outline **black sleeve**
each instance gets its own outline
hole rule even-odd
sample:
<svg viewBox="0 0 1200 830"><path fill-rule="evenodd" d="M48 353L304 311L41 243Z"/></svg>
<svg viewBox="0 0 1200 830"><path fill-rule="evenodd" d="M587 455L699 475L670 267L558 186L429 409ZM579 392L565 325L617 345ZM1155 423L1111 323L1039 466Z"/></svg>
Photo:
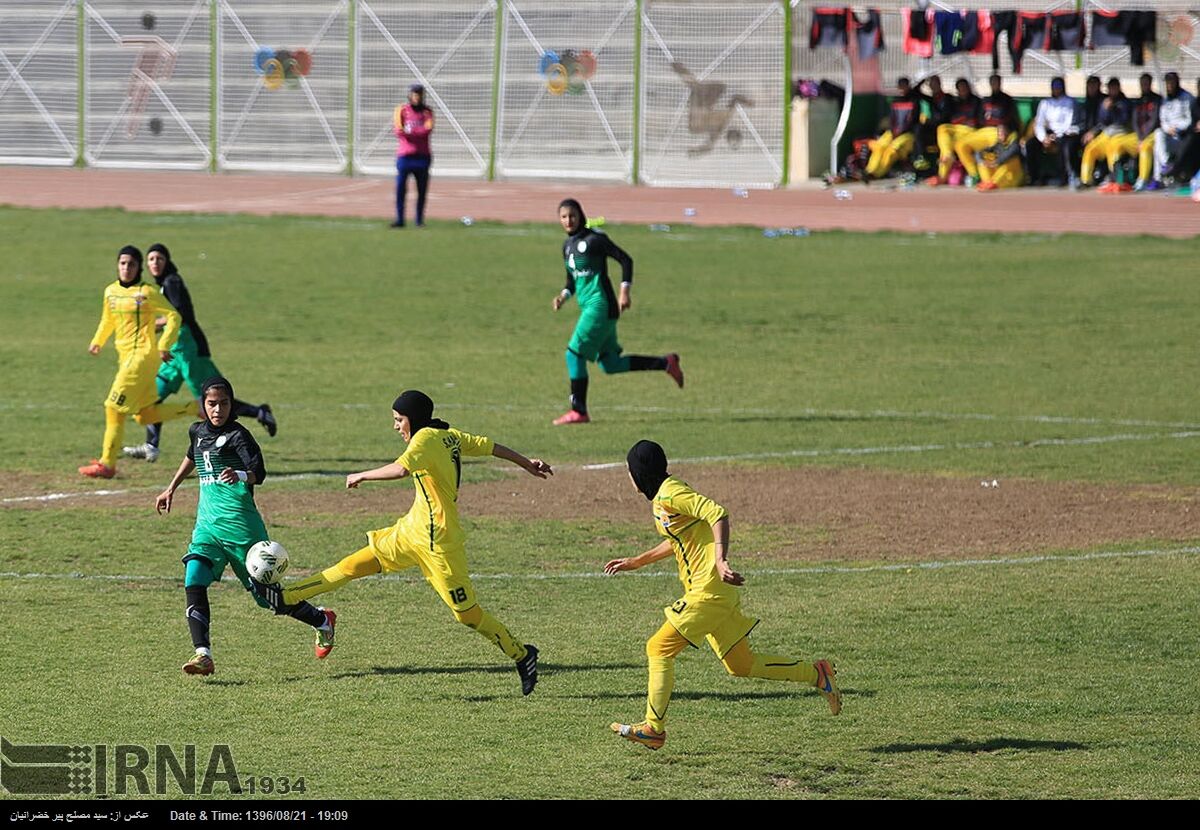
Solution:
<svg viewBox="0 0 1200 830"><path fill-rule="evenodd" d="M607 255L615 260L620 264L622 271L621 283L632 283L633 277L633 261L629 254L619 247L609 238L605 236L606 241L608 246Z"/></svg>
<svg viewBox="0 0 1200 830"><path fill-rule="evenodd" d="M165 280L162 287L163 294L181 315L183 322L193 329L197 326L194 309L188 292L182 278L177 275L173 275Z"/></svg>
<svg viewBox="0 0 1200 830"><path fill-rule="evenodd" d="M256 484L260 484L265 480L266 471L260 448L251 433L243 427L236 431L232 442L234 450L243 464L246 471L255 473Z"/></svg>

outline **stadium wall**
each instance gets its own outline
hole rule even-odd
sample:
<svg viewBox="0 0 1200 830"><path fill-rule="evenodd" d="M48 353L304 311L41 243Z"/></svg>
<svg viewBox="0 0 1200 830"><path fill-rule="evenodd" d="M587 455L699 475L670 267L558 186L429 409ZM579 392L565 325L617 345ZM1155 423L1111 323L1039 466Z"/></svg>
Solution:
<svg viewBox="0 0 1200 830"><path fill-rule="evenodd" d="M814 2L806 0L496 0L27 0L4 12L0 33L0 163L146 168L230 169L388 174L394 165L392 114L412 83L421 83L438 120L433 144L437 173L475 179L552 177L670 185L770 187L788 183L789 107L794 83L802 78L845 89L847 103L893 89L896 77L964 76L982 90L993 68L991 55L910 56L902 49L902 15L910 0L876 0L885 45L881 53L862 58L855 48L809 47ZM1188 87L1200 73L1200 17L1182 0L1172 2L1069 0L933 3L933 9L1098 10L1157 10L1157 37L1142 65L1133 65L1128 46L1099 46L1076 52L1027 51L1019 74L1011 67L1005 38L997 49L1007 89L1015 95L1043 95L1052 76L1063 75L1077 95L1087 74L1116 75L1136 86L1137 74L1179 71ZM852 104L846 104L830 151L847 134Z"/></svg>

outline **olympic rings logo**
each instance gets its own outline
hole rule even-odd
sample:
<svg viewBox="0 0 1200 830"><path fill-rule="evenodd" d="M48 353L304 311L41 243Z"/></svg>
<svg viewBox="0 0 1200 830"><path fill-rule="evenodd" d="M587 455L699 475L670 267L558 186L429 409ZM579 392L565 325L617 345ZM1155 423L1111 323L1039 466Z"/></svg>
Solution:
<svg viewBox="0 0 1200 830"><path fill-rule="evenodd" d="M541 56L538 66L539 74L544 78L547 91L557 96L565 93L575 95L580 94L584 91L585 85L595 74L597 67L597 59L590 50L578 51L569 48L560 54L549 49Z"/></svg>
<svg viewBox="0 0 1200 830"><path fill-rule="evenodd" d="M298 86L300 78L308 75L311 71L313 59L308 50L302 48L294 50L260 47L255 54L254 65L256 73L264 76L263 84L270 91L278 90L286 81L290 87Z"/></svg>

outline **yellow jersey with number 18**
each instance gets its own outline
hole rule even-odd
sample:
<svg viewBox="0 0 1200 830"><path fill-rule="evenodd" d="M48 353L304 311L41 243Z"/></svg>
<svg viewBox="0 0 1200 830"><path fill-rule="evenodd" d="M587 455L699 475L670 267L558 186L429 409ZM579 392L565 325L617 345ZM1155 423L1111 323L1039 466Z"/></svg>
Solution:
<svg viewBox="0 0 1200 830"><path fill-rule="evenodd" d="M729 514L722 506L697 492L684 482L673 476L668 476L660 487L652 501L652 507L658 532L662 536L671 540L677 561L680 579L687 592L700 592L720 596L736 596L736 587L722 581L715 565L714 538L711 525Z"/></svg>
<svg viewBox="0 0 1200 830"><path fill-rule="evenodd" d="M454 429L439 429L426 426L413 435L407 449L396 461L412 474L416 491L413 504L408 513L397 522L396 527L409 540L431 551L461 548L466 538L458 522L457 497L461 474L461 456L491 456L494 446L492 439L474 435Z"/></svg>

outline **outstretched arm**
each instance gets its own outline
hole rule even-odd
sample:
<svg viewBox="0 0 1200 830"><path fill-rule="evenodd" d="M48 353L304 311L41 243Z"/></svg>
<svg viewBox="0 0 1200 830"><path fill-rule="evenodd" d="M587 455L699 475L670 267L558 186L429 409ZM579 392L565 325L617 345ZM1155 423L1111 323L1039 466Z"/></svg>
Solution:
<svg viewBox="0 0 1200 830"><path fill-rule="evenodd" d="M492 455L510 462L519 466L531 475L544 479L553 474L552 466L539 459L530 459L519 453L496 442L493 447Z"/></svg>
<svg viewBox="0 0 1200 830"><path fill-rule="evenodd" d="M409 470L399 463L394 462L377 468L348 475L346 479L346 489L356 488L362 481L381 481L401 479L409 475Z"/></svg>
<svg viewBox="0 0 1200 830"><path fill-rule="evenodd" d="M671 556L673 552L670 538L665 540L654 548L634 557L615 559L608 562L603 569L607 575L614 575L622 571L631 571L660 560Z"/></svg>
<svg viewBox="0 0 1200 830"><path fill-rule="evenodd" d="M167 488L156 497L155 508L160 515L164 512L169 513L172 505L174 493L179 485L196 467L189 453L183 460Z"/></svg>

